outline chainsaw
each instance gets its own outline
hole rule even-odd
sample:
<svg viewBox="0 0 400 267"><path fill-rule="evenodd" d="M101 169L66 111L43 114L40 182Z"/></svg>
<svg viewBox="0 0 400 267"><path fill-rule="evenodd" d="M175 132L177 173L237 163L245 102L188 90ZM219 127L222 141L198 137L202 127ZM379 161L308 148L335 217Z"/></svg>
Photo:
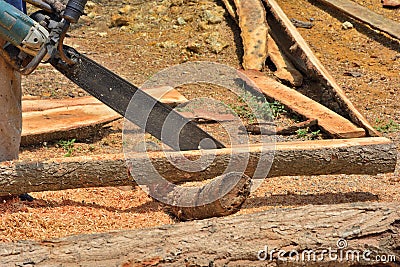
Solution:
<svg viewBox="0 0 400 267"><path fill-rule="evenodd" d="M24 4L18 6L9 4L5 0L0 0L0 37L7 42L0 50L1 56L22 74L27 75L33 72L40 63L49 63L71 81L133 123L137 125L162 142L175 150L188 150L221 148L225 146L199 127L195 123L184 117L170 107L162 103L122 78L70 47L63 44L63 43L71 24L77 23L80 17L84 14L84 10L87 0L69 0L64 11L60 13L54 11L50 5L40 0L26 0L25 2L33 5L40 9L29 16L24 11ZM126 112L133 95L145 107L152 107L150 113L146 118L140 113L141 107L137 107L138 112ZM167 120L169 124L168 128L177 129L176 133L162 136L162 127Z"/></svg>

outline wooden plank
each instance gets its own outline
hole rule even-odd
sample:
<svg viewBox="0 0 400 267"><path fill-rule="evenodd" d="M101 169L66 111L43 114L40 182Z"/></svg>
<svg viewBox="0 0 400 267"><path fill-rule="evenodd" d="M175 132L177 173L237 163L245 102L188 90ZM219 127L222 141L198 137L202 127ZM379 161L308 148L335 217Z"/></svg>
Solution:
<svg viewBox="0 0 400 267"><path fill-rule="evenodd" d="M186 97L185 97L177 90L170 86L157 86L159 87L147 88L142 88L143 92L144 91L158 100L163 103L171 106L174 107L180 104L183 104L189 101Z"/></svg>
<svg viewBox="0 0 400 267"><path fill-rule="evenodd" d="M22 112L38 111L42 111L57 108L64 107L68 107L88 105L102 104L103 103L91 96L87 96L83 97L76 98L56 99L28 99L22 101ZM185 97L176 90L170 87L163 86L161 87L145 89L146 92L157 99L159 99L162 103L174 106L184 103L188 101Z"/></svg>
<svg viewBox="0 0 400 267"><path fill-rule="evenodd" d="M239 19L237 14L236 9L234 2L234 0L222 0L228 12L238 25L238 23Z"/></svg>
<svg viewBox="0 0 400 267"><path fill-rule="evenodd" d="M103 125L111 122L120 118L121 116L103 104L92 104L90 105L86 105L65 107L55 108L43 111L38 111L24 112L22 116L23 118L23 127L22 132L21 145L27 145L38 144L46 141L65 140L76 138L79 139L84 139L92 135Z"/></svg>
<svg viewBox="0 0 400 267"><path fill-rule="evenodd" d="M22 112L43 111L56 108L78 106L102 104L100 101L93 97L88 96L86 97L73 98L61 99L47 99L25 100L22 101Z"/></svg>
<svg viewBox="0 0 400 267"><path fill-rule="evenodd" d="M122 117L106 106L94 97L88 96L86 97L62 99L26 100L22 100L23 122L21 145L25 146L37 144L47 141L64 140L76 138L83 139L90 137L103 125ZM184 103L188 101L185 97L176 90L171 87L162 86L164 87L151 88L145 89L146 92L165 104L173 106Z"/></svg>
<svg viewBox="0 0 400 267"><path fill-rule="evenodd" d="M179 183L191 181L201 181L220 176L228 166L240 166L245 156L249 155L246 173L251 178L258 165L261 151L268 153L274 152L274 157L268 177L300 175L345 174L372 174L393 172L396 166L397 154L396 148L391 140L381 137L375 138L340 139L281 143L276 143L274 147L270 144L257 144L248 146L211 150L173 152L167 155L163 152L149 152L145 155L140 153L130 155L129 164L133 173L139 174L143 179L151 176L152 168L148 168L148 159L150 159L154 168L166 179L174 183ZM0 163L0 196L11 194L16 195L27 192L61 190L75 188L115 186L133 185L133 179L127 175L126 159L124 153L114 155L105 155L39 160L23 160ZM202 171L194 173L181 170L175 167L169 162L178 162L182 160L182 155L191 161L211 154L216 159ZM268 161L264 159L260 167L266 168Z"/></svg>
<svg viewBox="0 0 400 267"><path fill-rule="evenodd" d="M268 40L268 55L274 64L277 69L274 73L275 76L282 81L289 82L292 86L299 87L303 84L303 77L301 73L296 69L288 58L283 54L273 38L269 37Z"/></svg>
<svg viewBox="0 0 400 267"><path fill-rule="evenodd" d="M244 48L243 65L242 63L244 69L251 69L260 70L264 67L268 52L267 49L268 32L269 28L266 19L266 14L265 9L261 0L234 0L236 7L236 11L239 18L239 25L241 29L241 35Z"/></svg>
<svg viewBox="0 0 400 267"><path fill-rule="evenodd" d="M290 61L281 51L274 40L268 33L267 36L267 57L269 57L277 69L274 74L277 78L283 81L288 82L292 85L298 87L302 85L303 81L303 77L300 72L296 69ZM223 0L225 6L228 12L238 25L240 27L239 20L233 0ZM246 16L251 17L250 14Z"/></svg>
<svg viewBox="0 0 400 267"><path fill-rule="evenodd" d="M271 29L270 33L278 45L292 62L308 79L308 81L320 95L319 102L348 119L356 125L365 129L370 136L378 136L380 135L369 123L354 106L334 79L325 68L314 54L308 45L275 0L264 0L268 13L267 20ZM315 96L308 95L310 98ZM311 92L303 92L306 94Z"/></svg>
<svg viewBox="0 0 400 267"><path fill-rule="evenodd" d="M400 236L400 212L399 203L369 203L349 203L330 205L310 205L285 209L277 208L257 213L169 225L165 225L149 228L82 235L42 241L27 241L2 244L0 258L3 266L123 266L129 267L140 266L295 266L340 266L345 267L356 266L397 266L400 256L400 252L398 248ZM338 240L348 244L344 249L338 248ZM382 255L381 259L374 258L378 255Z"/></svg>
<svg viewBox="0 0 400 267"><path fill-rule="evenodd" d="M280 83L258 71L251 70L247 71L241 71L254 82L258 89L269 98L280 102L289 109L294 112L305 117L310 120L318 119L318 124L322 129L324 131L333 137L338 138L354 138L363 137L366 135L365 130L356 126L348 120L337 114L326 107L307 97L297 91L286 86Z"/></svg>
<svg viewBox="0 0 400 267"><path fill-rule="evenodd" d="M345 0L316 0L319 2L342 12L351 17L368 25L377 30L384 32L397 39L400 40L400 23L387 18L384 16L376 13L367 8L360 5L353 1Z"/></svg>

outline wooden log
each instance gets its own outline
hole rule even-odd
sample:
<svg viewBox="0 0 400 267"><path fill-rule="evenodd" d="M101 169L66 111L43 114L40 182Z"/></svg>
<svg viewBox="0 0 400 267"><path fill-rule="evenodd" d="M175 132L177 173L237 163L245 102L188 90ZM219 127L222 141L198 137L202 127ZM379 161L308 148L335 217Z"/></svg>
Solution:
<svg viewBox="0 0 400 267"><path fill-rule="evenodd" d="M345 118L339 115L326 107L307 97L297 91L286 86L280 83L258 71L251 70L247 71L242 71L257 87L267 98L281 103L290 110L310 120L318 119L318 124L322 129L324 131L333 137L338 138L353 138L364 137L366 134L364 129L358 127Z"/></svg>
<svg viewBox="0 0 400 267"><path fill-rule="evenodd" d="M186 187L179 187L178 189L170 191L174 196L169 195L175 203L181 203L181 205L169 206L169 212L173 214L176 218L182 221L211 218L212 217L220 217L230 215L237 212L250 194L251 190L251 178L244 174L240 173L231 172L215 178L212 181L201 187L196 187L191 190ZM149 194L153 196L153 193L160 194L160 190L165 191L167 187L158 185L152 189L158 191ZM195 204L196 206L190 205Z"/></svg>
<svg viewBox="0 0 400 267"><path fill-rule="evenodd" d="M10 64L11 62L8 54L2 49L6 41L0 38L0 115L1 113L0 122L0 161L18 159L21 127L21 75ZM2 16L6 16L6 14L2 14ZM4 25L0 26L0 27L4 27Z"/></svg>
<svg viewBox="0 0 400 267"><path fill-rule="evenodd" d="M397 266L400 261L400 212L399 203L347 203L335 205L311 205L287 209L274 209L258 213L175 224L143 229L75 236L39 242L25 241L1 244L0 252L1 263L5 266L122 266L130 267L137 266L343 266ZM380 255L381 261L377 260Z"/></svg>
<svg viewBox="0 0 400 267"><path fill-rule="evenodd" d="M201 181L214 178L222 174L229 164L233 166L240 166L247 154L249 158L245 174L251 177L259 164L263 168L268 168L270 158L259 163L261 151L269 156L274 150L274 156L271 168L266 176L270 177L300 175L347 174L372 174L393 172L395 170L397 154L395 145L388 139L382 137L372 138L342 139L276 143L274 148L268 147L258 144L247 147L238 147L212 150L173 152L166 156L164 152L149 152L145 155L140 153L130 155L129 164L133 170L133 175L146 179L152 177L154 172L148 165L149 158L153 167L162 177L173 183L180 183L192 181ZM27 192L61 190L75 188L117 186L133 185L134 181L128 177L125 156L124 154L89 156L42 160L24 160L0 163L0 196L15 195ZM216 158L207 168L199 172L188 172L175 167L170 163L182 161L182 155L190 160L196 160L201 156L211 155Z"/></svg>
<svg viewBox="0 0 400 267"><path fill-rule="evenodd" d="M23 120L23 124L21 140L21 145L27 145L38 144L44 142L59 140L78 139L84 139L93 135L98 129L104 125L120 118L121 116L103 104L93 104L87 105L65 107L55 108L43 111L24 112L22 116Z"/></svg>
<svg viewBox="0 0 400 267"><path fill-rule="evenodd" d="M334 79L325 68L314 54L308 45L275 0L264 0L265 5L268 13L267 19L270 29L270 34L280 48L296 67L300 71L309 79L310 89L304 92L307 96L311 97L352 122L358 126L364 128L370 136L378 136L380 135L369 123L354 106Z"/></svg>
<svg viewBox="0 0 400 267"><path fill-rule="evenodd" d="M30 100L22 100L23 120L23 125L21 143L22 146L33 145L57 140L80 139L85 139L92 136L104 125L120 118L121 116L95 98L89 96L80 98L58 99ZM147 93L160 100L162 103L173 106L187 102L188 100L176 90L171 87L163 87L146 89Z"/></svg>
<svg viewBox="0 0 400 267"><path fill-rule="evenodd" d="M349 16L370 26L374 29L384 32L393 37L400 40L400 23L387 18L384 16L376 13L367 8L360 5L353 1L345 0L318 0L316 1L333 8Z"/></svg>
<svg viewBox="0 0 400 267"><path fill-rule="evenodd" d="M239 25L241 29L241 35L244 47L243 66L244 69L251 69L260 70L264 67L268 52L267 49L268 32L269 28L266 19L265 9L261 0L234 0L236 8L236 12L239 18Z"/></svg>

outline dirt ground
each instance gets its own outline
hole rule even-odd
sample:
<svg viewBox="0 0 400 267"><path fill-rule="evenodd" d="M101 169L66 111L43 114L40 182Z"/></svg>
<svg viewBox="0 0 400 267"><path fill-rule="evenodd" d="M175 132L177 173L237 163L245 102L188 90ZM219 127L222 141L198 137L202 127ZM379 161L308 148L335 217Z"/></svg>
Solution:
<svg viewBox="0 0 400 267"><path fill-rule="evenodd" d="M220 0L180 0L146 1L136 0L114 1L98 0L88 3L87 14L71 32L67 43L136 85L141 85L154 74L170 66L189 61L210 61L225 64L234 68L240 68L242 51L239 29L226 12ZM289 17L304 21L314 21L313 29L298 29L317 56L340 85L357 108L383 135L392 139L400 150L400 43L365 26L321 7L312 0L280 0L280 4ZM147 227L158 225L176 223L163 209L161 205L152 200L142 190L122 190L118 188L95 188L53 192L33 193L34 202L21 202L18 198L6 199L0 205L0 241L31 240L40 240L78 234ZM315 205L367 201L399 202L399 169L393 174L372 176L346 175L310 177L281 177L269 179L247 200L239 214L311 204ZM77 97L87 95L48 65L41 65L33 74L23 80L24 94L49 98ZM73 155L122 152L121 128L123 122L117 121L89 140L76 140ZM66 152L65 146L55 143L49 143L38 146L21 148L21 159L63 157ZM354 1L400 23L400 9L383 9L379 0ZM355 27L348 30L341 28L344 21L351 21ZM357 73L357 77L349 76L348 73Z"/></svg>

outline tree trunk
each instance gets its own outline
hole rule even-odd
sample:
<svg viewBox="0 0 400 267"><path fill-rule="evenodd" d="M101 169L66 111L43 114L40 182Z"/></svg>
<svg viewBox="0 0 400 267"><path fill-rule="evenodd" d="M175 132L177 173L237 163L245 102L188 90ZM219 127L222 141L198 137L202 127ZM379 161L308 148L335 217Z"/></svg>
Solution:
<svg viewBox="0 0 400 267"><path fill-rule="evenodd" d="M20 143L22 123L21 98L21 81L20 74L13 69L7 62L3 56L4 51L1 49L4 44L4 40L0 39L0 115L1 113L0 122L0 161L13 160L18 158L19 147Z"/></svg>
<svg viewBox="0 0 400 267"><path fill-rule="evenodd" d="M283 176L302 175L343 174L372 174L393 172L396 166L397 152L394 144L388 139L382 137L370 138L323 140L281 143L277 143L273 148L258 144L254 145L214 150L202 150L179 152L173 152L167 156L162 152L149 152L145 154L131 154L128 161L134 176L143 180L150 179L156 171L163 177L173 183L179 183L211 179L220 175L230 166L233 171L237 171L236 166L242 165L243 160L249 157L245 173L253 178L255 170L266 168L265 176L272 177ZM131 185L135 182L127 176L125 155L121 154L111 155L87 156L72 158L49 159L45 161L29 160L0 163L0 196L38 191L49 191L76 188ZM190 172L179 169L170 164L182 161L182 155L190 160L196 160L201 156L216 157L202 172ZM264 158L259 163L262 149ZM268 173L268 168L271 160L273 160L271 168ZM149 169L149 162L153 166Z"/></svg>
<svg viewBox="0 0 400 267"><path fill-rule="evenodd" d="M350 266L371 265L382 266L383 261L377 261L378 257L394 265L400 263L400 209L398 203L352 203L348 204L315 206L311 205L289 209L276 209L259 213L169 225L146 229L77 236L40 242L27 241L1 244L0 259L5 266L76 266L183 266L305 266Z"/></svg>

